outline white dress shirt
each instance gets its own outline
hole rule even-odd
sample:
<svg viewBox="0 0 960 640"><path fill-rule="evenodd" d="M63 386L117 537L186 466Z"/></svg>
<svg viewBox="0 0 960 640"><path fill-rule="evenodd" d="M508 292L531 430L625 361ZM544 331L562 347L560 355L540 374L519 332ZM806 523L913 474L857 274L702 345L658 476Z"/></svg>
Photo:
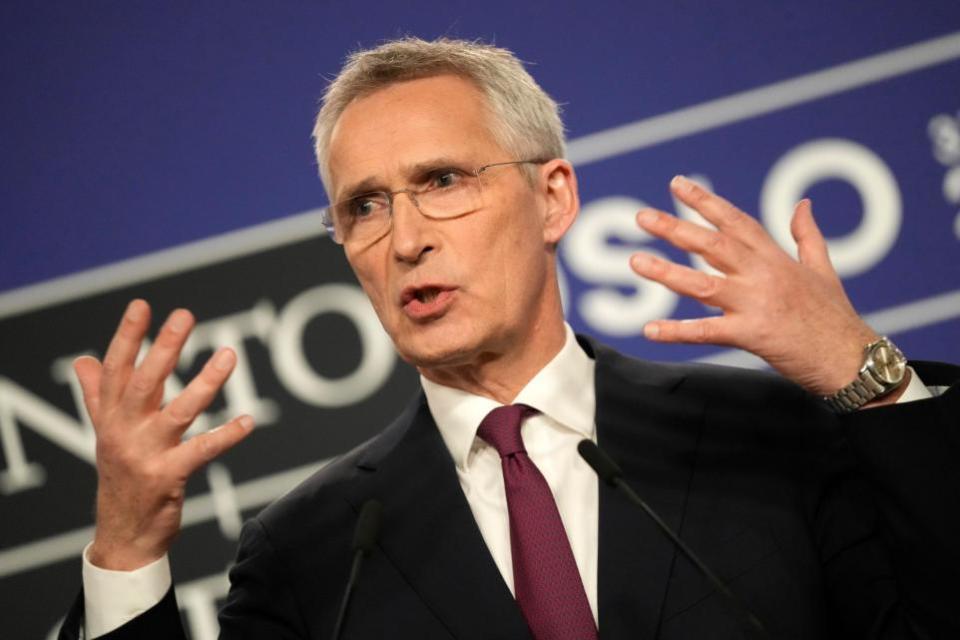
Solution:
<svg viewBox="0 0 960 640"><path fill-rule="evenodd" d="M598 529L598 479L576 452L576 446L583 437L596 441L595 412L594 364L577 343L568 325L564 347L521 391L512 403L528 404L542 412L525 420L521 433L529 456L542 472L554 495L593 614L598 623L597 588ZM475 435L480 423L489 411L500 406L496 401L421 379L430 411L452 456L463 491L492 556L508 587L513 591L513 571L505 493L499 454ZM159 603L172 582L167 556L132 572L108 571L89 563L86 548L83 553L83 581L85 601L85 637L91 640L112 631ZM932 395L912 369L911 381L897 403L928 398Z"/></svg>
<svg viewBox="0 0 960 640"><path fill-rule="evenodd" d="M86 556L91 543L82 551L83 563L82 575L84 590L84 638L94 639L106 634L145 612L161 601L173 582L167 555L145 566L133 571L115 571L100 568L90 562Z"/></svg>
<svg viewBox="0 0 960 640"><path fill-rule="evenodd" d="M577 452L577 444L586 437L595 441L595 418L594 363L578 344L571 329L566 326L566 343L561 350L519 393L510 404L526 404L541 412L524 420L521 433L528 456L540 470L552 491L578 567L595 622L598 618L597 593L598 520L598 478ZM502 405L493 400L434 383L420 377L431 413L452 456L463 491L492 557L512 593L514 588L509 521L500 456L495 449L476 436L480 423L489 412Z"/></svg>

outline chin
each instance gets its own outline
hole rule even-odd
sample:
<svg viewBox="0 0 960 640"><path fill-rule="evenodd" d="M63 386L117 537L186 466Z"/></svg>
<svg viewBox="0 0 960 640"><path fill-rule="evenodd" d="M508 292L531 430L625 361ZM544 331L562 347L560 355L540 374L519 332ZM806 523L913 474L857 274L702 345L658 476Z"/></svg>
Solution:
<svg viewBox="0 0 960 640"><path fill-rule="evenodd" d="M455 327L428 326L412 328L394 336L394 343L401 359L418 368L430 368L446 366L452 366L469 363L478 351L478 341L471 331Z"/></svg>

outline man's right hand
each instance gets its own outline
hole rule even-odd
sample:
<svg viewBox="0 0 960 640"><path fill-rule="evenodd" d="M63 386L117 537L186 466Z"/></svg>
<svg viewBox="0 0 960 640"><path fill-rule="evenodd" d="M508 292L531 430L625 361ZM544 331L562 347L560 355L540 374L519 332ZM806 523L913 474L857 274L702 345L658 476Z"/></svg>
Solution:
<svg viewBox="0 0 960 640"><path fill-rule="evenodd" d="M183 308L172 312L139 367L135 362L150 323L150 307L144 300L131 301L102 362L90 356L78 358L73 364L83 391L84 401L95 428L98 481L95 537L87 557L94 565L106 569L130 572L164 556L179 530L186 483L190 474L246 437L253 427L253 419L243 415L213 430L182 441L182 435L198 415L210 404L236 365L236 354L228 348L219 349L178 397L162 407L164 383L178 361L181 350L195 322L191 313Z"/></svg>

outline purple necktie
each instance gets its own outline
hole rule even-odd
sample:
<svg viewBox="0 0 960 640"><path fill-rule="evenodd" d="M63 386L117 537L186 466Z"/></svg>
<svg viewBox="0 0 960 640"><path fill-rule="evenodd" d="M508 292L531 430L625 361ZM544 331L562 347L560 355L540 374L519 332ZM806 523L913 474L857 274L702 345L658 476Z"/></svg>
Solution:
<svg viewBox="0 0 960 640"><path fill-rule="evenodd" d="M516 599L535 640L596 640L597 631L581 578L552 493L544 477L528 456L524 447L520 431L523 420L538 411L525 405L509 405L492 410L483 420L477 432L478 436L495 448L501 457L508 511Z"/></svg>

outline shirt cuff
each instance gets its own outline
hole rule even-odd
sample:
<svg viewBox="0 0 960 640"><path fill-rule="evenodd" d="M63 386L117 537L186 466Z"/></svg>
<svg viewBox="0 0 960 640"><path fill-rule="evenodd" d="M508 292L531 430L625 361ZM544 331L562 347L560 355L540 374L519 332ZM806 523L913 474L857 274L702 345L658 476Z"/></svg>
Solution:
<svg viewBox="0 0 960 640"><path fill-rule="evenodd" d="M910 380L907 387L894 404L898 404L931 398L933 395L925 385L912 367L908 367L911 375Z"/></svg>
<svg viewBox="0 0 960 640"><path fill-rule="evenodd" d="M167 555L141 568L131 571L118 571L103 569L92 564L87 556L91 543L83 549L82 573L85 612L84 623L85 638L91 640L113 631L159 603L166 594L173 582Z"/></svg>

